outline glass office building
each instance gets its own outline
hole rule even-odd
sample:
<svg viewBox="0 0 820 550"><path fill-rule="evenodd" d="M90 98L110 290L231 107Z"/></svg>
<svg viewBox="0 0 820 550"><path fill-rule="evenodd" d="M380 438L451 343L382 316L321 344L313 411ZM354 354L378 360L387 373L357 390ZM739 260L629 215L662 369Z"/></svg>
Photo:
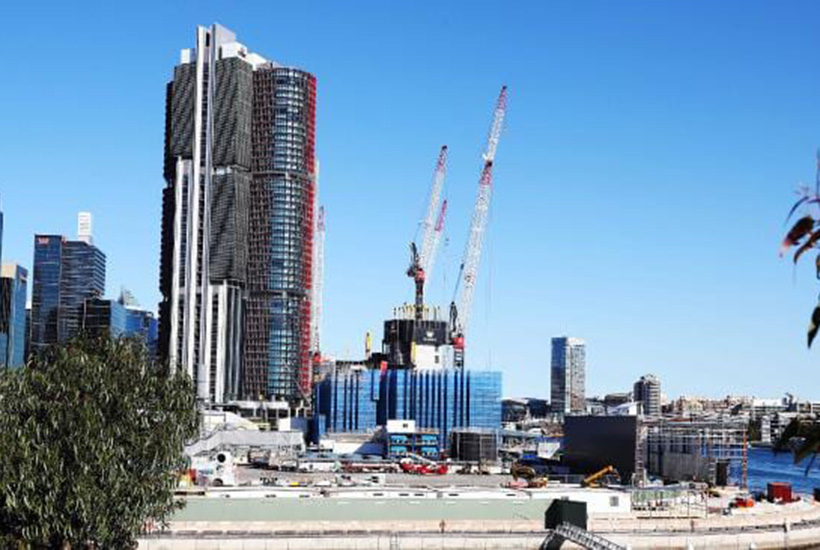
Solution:
<svg viewBox="0 0 820 550"><path fill-rule="evenodd" d="M33 281L31 316L30 349L32 353L38 353L43 347L58 341L58 320L60 301L60 286L62 262L63 245L64 237L56 235L36 235L34 244Z"/></svg>
<svg viewBox="0 0 820 550"><path fill-rule="evenodd" d="M314 394L314 439L328 432L371 432L389 420L414 420L418 428L438 430L440 448L446 448L451 431L456 428L480 428L499 430L501 422L501 397L502 377L499 371L474 371L457 369L425 370L393 369L383 374L376 370L352 371L328 376L317 384Z"/></svg>
<svg viewBox="0 0 820 550"><path fill-rule="evenodd" d="M150 355L156 357L157 350L158 328L158 322L153 312L133 307L125 306L125 334L129 336L136 336L143 339Z"/></svg>
<svg viewBox="0 0 820 550"><path fill-rule="evenodd" d="M116 301L97 298L90 298L85 300L81 308L81 320L83 332L91 336L105 336L116 338L126 334L127 318L126 308Z"/></svg>
<svg viewBox="0 0 820 550"><path fill-rule="evenodd" d="M31 350L34 354L50 344L64 341L76 335L82 326L82 306L86 299L100 296L104 293L106 262L105 256L97 247L81 241L69 241L58 235L35 235L31 323Z"/></svg>
<svg viewBox="0 0 820 550"><path fill-rule="evenodd" d="M16 264L4 264L0 270L0 361L3 365L16 368L24 365L26 357L26 329L27 325L26 316L27 289L28 273L26 269Z"/></svg>
<svg viewBox="0 0 820 550"><path fill-rule="evenodd" d="M60 333L60 340L69 339L78 334L82 326L81 311L82 306L86 299L103 296L105 289L106 261L105 255L96 247L83 241L63 241L63 264L61 272L59 329Z"/></svg>

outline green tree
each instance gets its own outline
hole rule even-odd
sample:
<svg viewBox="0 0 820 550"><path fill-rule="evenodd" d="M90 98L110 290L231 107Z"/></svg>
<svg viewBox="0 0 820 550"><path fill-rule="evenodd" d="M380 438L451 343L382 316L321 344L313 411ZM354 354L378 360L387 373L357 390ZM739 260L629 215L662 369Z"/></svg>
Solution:
<svg viewBox="0 0 820 550"><path fill-rule="evenodd" d="M135 539L149 522L164 525L178 506L173 497L179 468L184 467L183 447L197 432L195 393L187 374L169 375L167 369L149 359L143 345L130 339L76 339L64 345L51 347L33 359L26 368L0 373L0 540L12 541L12 548L74 548L123 549L135 547Z"/></svg>
<svg viewBox="0 0 820 550"><path fill-rule="evenodd" d="M811 457L805 469L806 476L814 464L818 453L820 450L820 424L816 419L809 417L796 417L786 427L778 440L773 447L775 453L790 450L792 451L795 465L799 463L805 459Z"/></svg>

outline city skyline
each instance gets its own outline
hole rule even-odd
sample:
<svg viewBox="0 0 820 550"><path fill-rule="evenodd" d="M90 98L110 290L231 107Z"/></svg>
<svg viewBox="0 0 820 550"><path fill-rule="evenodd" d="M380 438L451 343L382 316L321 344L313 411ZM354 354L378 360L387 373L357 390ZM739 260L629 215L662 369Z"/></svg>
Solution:
<svg viewBox="0 0 820 550"><path fill-rule="evenodd" d="M258 51L315 73L320 82L318 138L328 227L323 337L326 351L341 357L359 357L367 329L375 332L392 307L412 297L404 274L407 241L412 238L436 150L446 142L451 152L449 239L428 295L443 308L449 301L480 163L478 155L485 132L486 107L500 84L510 85L509 128L501 140L487 256L478 287L469 366L504 371L506 395L549 394L549 377L533 392L532 373L549 370L549 337L567 333L584 338L588 345L588 395L628 389L643 372L656 372L670 395L746 393L772 397L799 386L807 398L820 396L814 377L820 356L804 350L804 325L814 297L813 274L801 267L792 283L790 262L775 258L783 218L797 183L814 178L814 150L820 142L820 117L812 110L820 94L820 83L799 55L820 46L809 27L817 8L805 2L777 12L762 5L727 4L691 36L684 23L700 16L697 7L654 9L648 2L627 5L623 30L611 33L607 19L613 9L594 2L591 15L566 7L539 8L534 15L517 6L505 15L523 28L515 37L501 21L498 42L488 53L480 39L495 28L481 9L447 8L393 16L368 3L375 49L356 33L366 29L339 11L335 25L352 25L350 45L330 41L340 32L329 20L315 22L323 39L311 44L233 9L151 8L166 17L153 32L162 38L149 45L119 41L124 28L136 31L148 16L135 13L124 24L105 8L84 36L67 38L75 14L58 10L41 16L49 25L10 30L3 39L38 54L61 38L67 59L96 46L117 43L118 65L105 70L134 72L116 82L85 67L77 77L55 70L69 84L57 95L40 96L35 71L25 60L8 59L10 78L34 79L32 88L0 91L9 169L1 182L6 220L3 259L30 268L34 233L74 234L75 212L88 210L95 215L95 236L109 260L109 284L132 287L145 306L156 308L161 175L163 88L171 66L195 25L221 22ZM32 152L45 134L62 136L59 149L45 143L54 167ZM413 37L434 35L430 42L406 49L396 18L408 24ZM660 39L659 52L644 51L648 39ZM764 93L754 87L768 81L777 83ZM627 75L617 75L614 66L635 68ZM313 14L285 7L294 18ZM46 101L42 115L36 112L33 101ZM21 20L30 6L13 6ZM48 170L29 174L32 163Z"/></svg>

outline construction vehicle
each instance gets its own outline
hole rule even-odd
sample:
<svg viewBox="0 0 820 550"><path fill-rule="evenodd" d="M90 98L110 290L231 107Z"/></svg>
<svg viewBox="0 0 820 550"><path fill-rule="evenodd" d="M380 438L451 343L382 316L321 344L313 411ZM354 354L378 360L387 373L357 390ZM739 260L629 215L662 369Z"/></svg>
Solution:
<svg viewBox="0 0 820 550"><path fill-rule="evenodd" d="M548 476L539 476L534 467L526 465L516 461L511 468L511 474L516 482L520 479L526 480L528 488L541 488L547 486L549 481Z"/></svg>
<svg viewBox="0 0 820 550"><path fill-rule="evenodd" d="M412 462L401 462L400 467L403 473L419 475L444 475L448 473L449 469L448 464L419 464Z"/></svg>
<svg viewBox="0 0 820 550"><path fill-rule="evenodd" d="M605 476L609 474L616 474L617 472L614 466L609 465L604 468L588 476L582 480L581 485L584 487L599 487L599 481Z"/></svg>
<svg viewBox="0 0 820 550"><path fill-rule="evenodd" d="M449 465L445 463L440 463L419 455L412 453L408 453L407 458L403 458L400 463L400 467L402 472L410 474L423 475L446 475L449 471Z"/></svg>
<svg viewBox="0 0 820 550"><path fill-rule="evenodd" d="M528 481L537 477L535 469L530 466L524 465L517 462L513 464L510 472L514 479L514 480L523 479Z"/></svg>
<svg viewBox="0 0 820 550"><path fill-rule="evenodd" d="M465 334L468 326L486 229L488 220L492 186L492 170L498 144L506 112L507 88L503 85L497 101L485 151L482 156L483 164L469 235L456 284L456 292L450 307L450 342L453 347L453 362L455 367L464 368Z"/></svg>
<svg viewBox="0 0 820 550"><path fill-rule="evenodd" d="M744 495L738 496L729 504L730 508L751 508L755 506L755 500L749 495L748 494Z"/></svg>

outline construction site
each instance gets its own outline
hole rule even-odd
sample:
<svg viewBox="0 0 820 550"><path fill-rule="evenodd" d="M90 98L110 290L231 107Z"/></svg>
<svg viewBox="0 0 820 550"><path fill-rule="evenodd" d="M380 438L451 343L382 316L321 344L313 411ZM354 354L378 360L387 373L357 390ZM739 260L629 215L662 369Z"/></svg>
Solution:
<svg viewBox="0 0 820 550"><path fill-rule="evenodd" d="M207 538L213 548L313 548L318 540L332 548L554 548L567 541L584 548L735 548L739 547L778 548L820 538L820 509L813 499L772 483L766 493L750 491L747 485L747 423L734 417L645 414L562 414L538 421L503 422L501 371L468 369L468 332L493 189L493 168L507 106L507 87L500 88L481 162L477 195L449 314L424 299L442 237L449 203L443 197L449 148L440 148L417 241L410 244L410 261L405 273L413 285L414 303L397 306L384 324L381 346L376 350L370 334L361 358L330 361L321 355L321 281L324 262L324 210L318 205L312 263L313 274L310 337L311 393L302 412L277 401L238 401L203 413L202 437L186 449L190 468L181 475L178 497L187 504L166 529L144 538L141 548L199 548Z"/></svg>

